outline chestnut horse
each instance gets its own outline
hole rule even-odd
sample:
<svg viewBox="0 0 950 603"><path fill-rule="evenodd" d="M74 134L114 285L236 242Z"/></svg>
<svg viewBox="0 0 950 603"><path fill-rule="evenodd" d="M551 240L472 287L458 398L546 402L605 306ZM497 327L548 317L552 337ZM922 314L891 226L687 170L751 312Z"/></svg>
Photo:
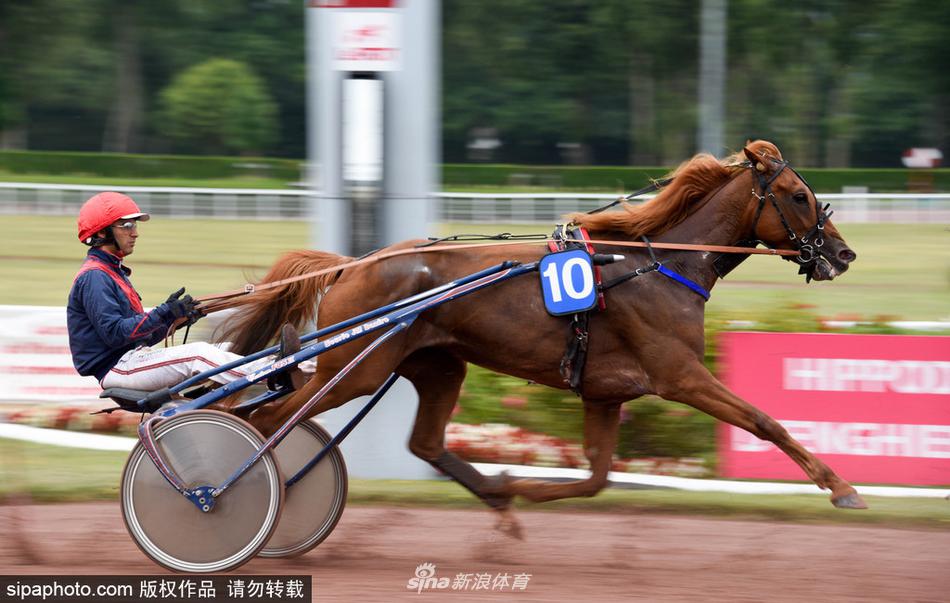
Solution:
<svg viewBox="0 0 950 603"><path fill-rule="evenodd" d="M590 314L588 353L581 386L584 415L584 451L591 465L589 478L563 484L531 479L488 478L444 448L444 432L460 392L468 362L551 387L567 388L559 370L569 318L548 315L534 277L507 280L423 313L410 328L376 350L311 410L311 416L373 392L394 372L412 382L419 395L419 406L409 444L410 451L452 477L496 510L504 511L516 494L534 502L597 494L606 484L617 439L621 404L648 393L684 403L773 443L793 459L820 488L829 489L835 507L866 508L857 491L789 435L779 423L727 389L703 364L705 299L686 286L654 272L613 287L606 294L607 309ZM651 201L617 211L569 216L574 222L587 228L593 240L630 241L647 234L655 242L727 245L763 243L770 247L802 251L796 260L807 279L830 280L847 270L855 255L829 220L808 185L784 162L775 144L754 140L740 153L720 161L708 154L697 155L674 171L670 183ZM275 338L282 323L330 325L507 260L536 261L546 252L540 245L523 244L402 255L269 289L227 302L237 310L226 323L222 338L234 342L234 351L245 354L262 348ZM369 334L319 356L315 376L300 390L253 413L249 420L266 435L272 433L375 337ZM717 253L655 250L661 263L710 291L717 280ZM319 251L300 250L283 256L261 282L271 282L346 263L353 259ZM597 252L625 254L625 261L603 267L604 281L652 263L645 250L599 244ZM411 240L389 249L406 249L419 243Z"/></svg>

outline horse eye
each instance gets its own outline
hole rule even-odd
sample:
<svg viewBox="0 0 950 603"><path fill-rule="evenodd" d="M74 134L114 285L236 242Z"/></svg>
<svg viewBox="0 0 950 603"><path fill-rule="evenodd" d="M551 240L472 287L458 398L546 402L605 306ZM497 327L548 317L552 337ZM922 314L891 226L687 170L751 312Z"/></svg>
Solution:
<svg viewBox="0 0 950 603"><path fill-rule="evenodd" d="M802 192L798 192L793 195L793 200L797 203L803 204L807 204L808 198L806 194Z"/></svg>

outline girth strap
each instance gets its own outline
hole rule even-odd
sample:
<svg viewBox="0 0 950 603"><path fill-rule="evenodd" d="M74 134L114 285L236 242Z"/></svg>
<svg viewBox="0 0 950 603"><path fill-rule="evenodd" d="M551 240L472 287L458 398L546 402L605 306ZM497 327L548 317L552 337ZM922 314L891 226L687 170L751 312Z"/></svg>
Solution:
<svg viewBox="0 0 950 603"><path fill-rule="evenodd" d="M570 388L578 395L582 395L582 384L583 372L587 357L589 333L588 327L589 321L589 311L573 315L568 338L564 355L559 366L559 373Z"/></svg>
<svg viewBox="0 0 950 603"><path fill-rule="evenodd" d="M565 351L559 366L559 372L572 391L582 396L582 386L583 372L586 362L589 340L589 312L574 313ZM595 266L595 280L598 293L599 309L605 310L604 292L610 288L647 273L655 271L684 286L708 301L711 296L706 289L691 279L668 268L658 261L653 250L653 245L646 236L641 236L643 243L651 257L651 264L616 277L605 283L601 281L600 266ZM583 244L586 250L593 255L594 250L587 233L583 228L572 229L570 225L557 225L549 245L552 252L564 249L570 245L577 246Z"/></svg>

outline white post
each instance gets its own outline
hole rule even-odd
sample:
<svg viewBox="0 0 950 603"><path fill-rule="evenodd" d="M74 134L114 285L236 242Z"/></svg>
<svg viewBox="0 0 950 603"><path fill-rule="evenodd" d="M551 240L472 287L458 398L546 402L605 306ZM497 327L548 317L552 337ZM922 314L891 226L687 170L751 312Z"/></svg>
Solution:
<svg viewBox="0 0 950 603"><path fill-rule="evenodd" d="M348 190L344 177L344 152L353 160L349 167L357 168L374 154L368 145L344 144L344 118L351 133L373 131L373 123L380 115L365 115L342 102L345 78L369 76L382 82L382 133L381 207L374 207L382 219L376 223L375 241L380 246L409 238L425 237L430 231L432 193L437 189L439 162L439 2L435 0L309 0L307 12L308 102L308 180L313 191L311 241L319 249L348 255L353 253L352 222L366 223L364 205L354 218L347 194L361 187L358 182ZM407 443L419 401L411 384L401 379L342 446L350 474L357 477L410 479L435 476L435 470L409 453ZM360 409L365 400L356 400L318 417L335 433ZM351 91L363 90L369 95L373 86L350 86ZM363 171L347 169L349 176ZM368 198L354 199L364 204Z"/></svg>
<svg viewBox="0 0 950 603"><path fill-rule="evenodd" d="M716 156L722 156L725 150L724 141L724 122L725 84L726 78L727 0L703 0L701 11L700 57L698 151L711 153Z"/></svg>

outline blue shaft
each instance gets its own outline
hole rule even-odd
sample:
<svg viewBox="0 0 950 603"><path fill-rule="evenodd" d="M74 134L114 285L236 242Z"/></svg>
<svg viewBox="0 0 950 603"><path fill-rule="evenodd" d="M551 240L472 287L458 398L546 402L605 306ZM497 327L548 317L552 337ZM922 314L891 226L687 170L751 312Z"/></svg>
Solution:
<svg viewBox="0 0 950 603"><path fill-rule="evenodd" d="M397 323L375 340L326 384L321 389L318 393L299 409L272 435L268 438L257 452L253 455L218 487L213 491L213 496L217 497L228 488L245 473L261 458L281 441L299 421L304 420L305 416L331 389L369 354L396 334L408 328L411 324L412 320Z"/></svg>
<svg viewBox="0 0 950 603"><path fill-rule="evenodd" d="M399 377L394 372L381 387L376 392L371 399L348 423L348 424L323 447L314 458L303 467L292 477L285 482L285 486L289 488L301 479L314 467L335 447L345 439L348 435L362 420L369 412L376 405Z"/></svg>
<svg viewBox="0 0 950 603"><path fill-rule="evenodd" d="M498 281L507 279L537 269L537 263L518 265L512 262L505 262L445 285L433 289L347 321L321 330L308 337L310 339L328 332L337 331L359 319L369 316L369 322L351 327L347 330L309 346L292 355L278 361L269 367L226 384L200 397L167 410L159 414L167 418L182 411L203 408L262 380L278 371L315 357L350 340L384 328L408 317L413 317L425 310ZM213 373L208 371L191 379L203 379ZM379 316L380 310L386 310L386 315ZM220 372L220 367L214 371Z"/></svg>
<svg viewBox="0 0 950 603"><path fill-rule="evenodd" d="M306 343L333 332L342 330L387 313L410 305L414 303L450 289L456 286L467 284L485 276L499 272L514 265L514 262L505 262L404 299L319 330L301 337L301 342ZM194 376L169 389L170 393L178 393L203 381L210 377L278 352L279 346L273 346L209 370Z"/></svg>

